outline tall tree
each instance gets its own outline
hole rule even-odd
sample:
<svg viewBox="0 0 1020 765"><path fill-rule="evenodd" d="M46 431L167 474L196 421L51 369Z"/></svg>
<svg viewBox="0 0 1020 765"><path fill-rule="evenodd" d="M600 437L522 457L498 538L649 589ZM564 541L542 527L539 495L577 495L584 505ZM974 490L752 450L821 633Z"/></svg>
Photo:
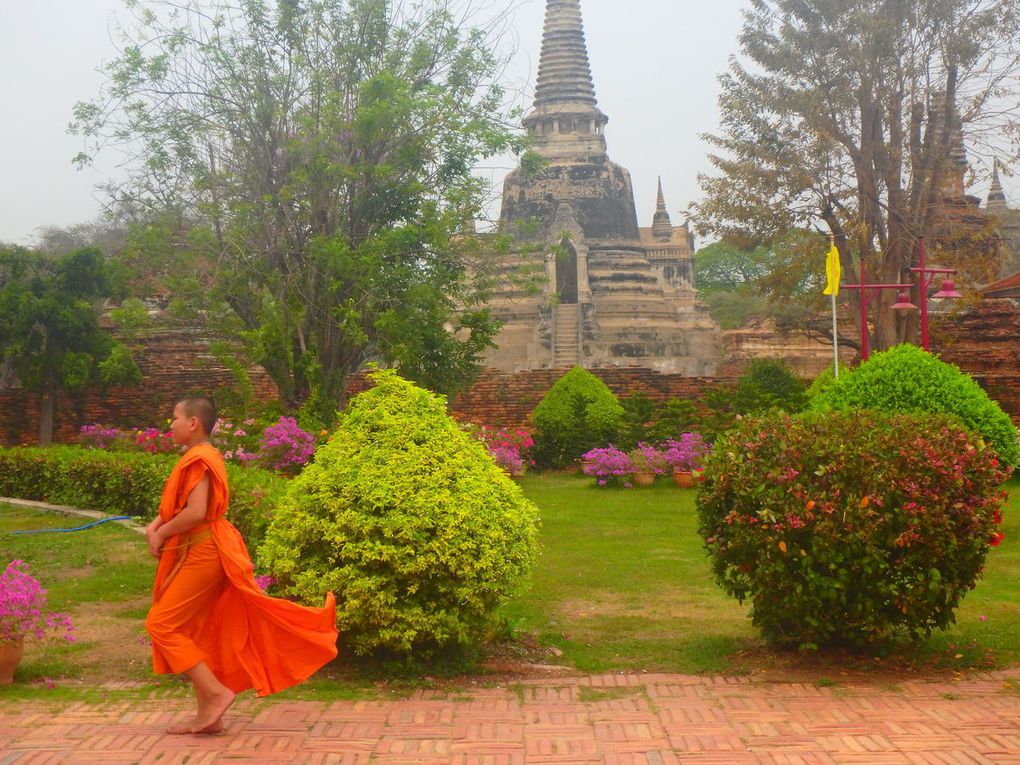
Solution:
<svg viewBox="0 0 1020 765"><path fill-rule="evenodd" d="M814 0L752 0L739 40L745 62L736 58L720 82L721 132L706 138L718 151L710 157L719 173L700 177L705 199L694 208L701 229L753 241L770 241L791 228L816 226L835 238L847 279L856 279L860 260L866 264L870 281L901 282L915 258L919 236L932 242L946 230L945 198L963 196L963 133L974 148L1000 141L999 149L1016 146L1020 55L1020 0ZM914 325L897 321L890 307L896 295L884 290L875 300L875 347L884 348L915 333ZM943 251L943 263L954 267L974 253ZM818 264L827 244L818 236Z"/></svg>
<svg viewBox="0 0 1020 765"><path fill-rule="evenodd" d="M125 141L139 153L136 178L118 193L133 206L175 211L195 246L195 225L207 229L204 247L210 293L230 307L253 357L273 378L288 409L304 401L325 418L332 417L349 375L374 358L396 363L413 378L449 391L471 377L497 329L470 277L457 231L480 210L484 184L470 172L479 159L519 146L503 119L503 93L495 82L501 66L489 31L468 25L464 4L435 0L416 4L378 0L247 0L239 4L216 0L136 2L138 28L108 70L105 89L95 101L77 104L74 127L88 142L80 162L107 144Z"/></svg>
<svg viewBox="0 0 1020 765"><path fill-rule="evenodd" d="M129 350L98 325L102 299L110 295L109 275L102 253L96 248L86 248L55 257L17 247L0 250L0 358L12 371L25 389L37 393L39 402L38 442L45 445L52 441L56 400L59 392L79 390L91 383L110 385L138 385L141 381L141 374Z"/></svg>

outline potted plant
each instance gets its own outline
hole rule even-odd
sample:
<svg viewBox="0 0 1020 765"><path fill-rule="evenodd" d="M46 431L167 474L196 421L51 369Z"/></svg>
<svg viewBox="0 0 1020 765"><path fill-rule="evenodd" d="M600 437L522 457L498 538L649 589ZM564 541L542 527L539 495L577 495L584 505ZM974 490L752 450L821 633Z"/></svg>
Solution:
<svg viewBox="0 0 1020 765"><path fill-rule="evenodd" d="M654 484L656 476L665 473L668 467L664 453L655 446L639 442L638 447L628 453L630 468L635 485L642 486L649 486Z"/></svg>
<svg viewBox="0 0 1020 765"><path fill-rule="evenodd" d="M701 469L703 457L709 453L711 447L704 441L700 434L688 432L680 435L678 439L673 439L666 442L664 455L666 463L672 467L675 484L689 489L694 486L694 472Z"/></svg>
<svg viewBox="0 0 1020 765"><path fill-rule="evenodd" d="M46 591L35 578L30 575L27 564L20 560L12 560L0 575L0 685L12 684L14 672L23 655L25 637L43 638L49 630L63 630L68 641L74 641L72 621L66 615L51 611L47 607Z"/></svg>
<svg viewBox="0 0 1020 765"><path fill-rule="evenodd" d="M606 486L618 483L621 476L630 475L630 463L627 453L610 444L608 447L592 449L582 456L582 473L596 478L597 485Z"/></svg>

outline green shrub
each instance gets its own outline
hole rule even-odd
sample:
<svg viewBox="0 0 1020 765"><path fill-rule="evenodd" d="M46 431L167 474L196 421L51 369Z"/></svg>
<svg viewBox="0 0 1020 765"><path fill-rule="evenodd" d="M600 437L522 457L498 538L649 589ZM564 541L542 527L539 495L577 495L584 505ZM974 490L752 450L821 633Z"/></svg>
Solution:
<svg viewBox="0 0 1020 765"><path fill-rule="evenodd" d="M720 440L705 461L702 488L697 499L700 532L705 539L717 581L731 596L752 601L752 620L769 642L780 646L877 645L902 637L918 638L955 621L953 611L980 575L989 545L1002 540L996 529L1003 494L998 488L1007 475L990 447L948 415L886 415L873 411L806 413L795 417L774 413L760 419L746 418Z"/></svg>
<svg viewBox="0 0 1020 765"><path fill-rule="evenodd" d="M537 509L524 497L519 487L495 464L481 443L471 438L447 415L443 398L419 388L388 370L371 374L376 386L354 398L328 443L319 448L312 463L293 482L270 527L259 556L287 593L313 602L329 589L337 595L338 630L355 652L427 657L439 650L472 646L493 625L495 608L516 591L535 559L537 548Z"/></svg>
<svg viewBox="0 0 1020 765"><path fill-rule="evenodd" d="M623 421L624 410L616 397L600 379L580 367L574 367L555 382L531 415L535 430L534 454L537 464L547 467L557 467L569 464L591 449L602 446L616 439Z"/></svg>
<svg viewBox="0 0 1020 765"><path fill-rule="evenodd" d="M72 446L0 448L0 496L41 501L103 511L111 514L137 516L149 521L157 513L163 485L177 459L175 455L101 451ZM264 535L272 508L282 495L286 482L272 473L254 468L244 468L227 464L231 498L227 516L241 532L250 548L257 547Z"/></svg>
<svg viewBox="0 0 1020 765"><path fill-rule="evenodd" d="M874 409L886 412L925 412L955 415L969 428L981 434L994 448L1002 461L1014 468L1020 456L1016 427L1002 410L969 375L915 346L904 344L874 355L849 374L843 374L820 392L811 402L811 408L818 411L858 409Z"/></svg>
<svg viewBox="0 0 1020 765"><path fill-rule="evenodd" d="M734 394L735 399L734 406L736 412L742 415L751 415L763 413L771 409L778 409L792 414L802 411L807 403L806 385L780 360L754 359L738 381Z"/></svg>
<svg viewBox="0 0 1020 765"><path fill-rule="evenodd" d="M815 377L806 392L808 404L816 398L836 380L834 369L832 365L830 365ZM841 376L849 374L851 369L841 366L840 372Z"/></svg>

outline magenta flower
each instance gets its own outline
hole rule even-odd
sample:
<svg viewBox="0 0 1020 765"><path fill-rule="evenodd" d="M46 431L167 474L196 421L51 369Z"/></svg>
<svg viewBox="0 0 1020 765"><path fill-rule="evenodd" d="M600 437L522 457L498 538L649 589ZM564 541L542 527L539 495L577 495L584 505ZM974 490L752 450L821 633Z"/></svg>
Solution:
<svg viewBox="0 0 1020 765"><path fill-rule="evenodd" d="M74 639L72 620L64 614L48 610L46 591L35 578L30 575L27 564L20 560L12 560L0 575L0 643L10 643L26 637L43 638L48 632L63 631L65 639L72 643Z"/></svg>

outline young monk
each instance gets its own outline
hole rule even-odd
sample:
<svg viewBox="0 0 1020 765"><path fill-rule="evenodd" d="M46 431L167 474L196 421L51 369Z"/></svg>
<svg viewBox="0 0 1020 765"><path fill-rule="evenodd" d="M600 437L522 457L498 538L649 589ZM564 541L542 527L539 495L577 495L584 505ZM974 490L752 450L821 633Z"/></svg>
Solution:
<svg viewBox="0 0 1020 765"><path fill-rule="evenodd" d="M174 407L171 429L175 443L187 448L164 486L158 517L145 529L150 553L159 559L151 608L145 624L152 642L154 670L157 674L184 673L192 680L197 700L197 714L192 722L168 729L171 734L213 734L223 730L222 718L238 692L252 688L262 697L303 681L336 655L335 598L328 592L323 608L310 608L265 595L254 580L252 562L238 530L224 517L229 499L225 462L209 439L217 418L214 403L206 397L185 398Z"/></svg>

